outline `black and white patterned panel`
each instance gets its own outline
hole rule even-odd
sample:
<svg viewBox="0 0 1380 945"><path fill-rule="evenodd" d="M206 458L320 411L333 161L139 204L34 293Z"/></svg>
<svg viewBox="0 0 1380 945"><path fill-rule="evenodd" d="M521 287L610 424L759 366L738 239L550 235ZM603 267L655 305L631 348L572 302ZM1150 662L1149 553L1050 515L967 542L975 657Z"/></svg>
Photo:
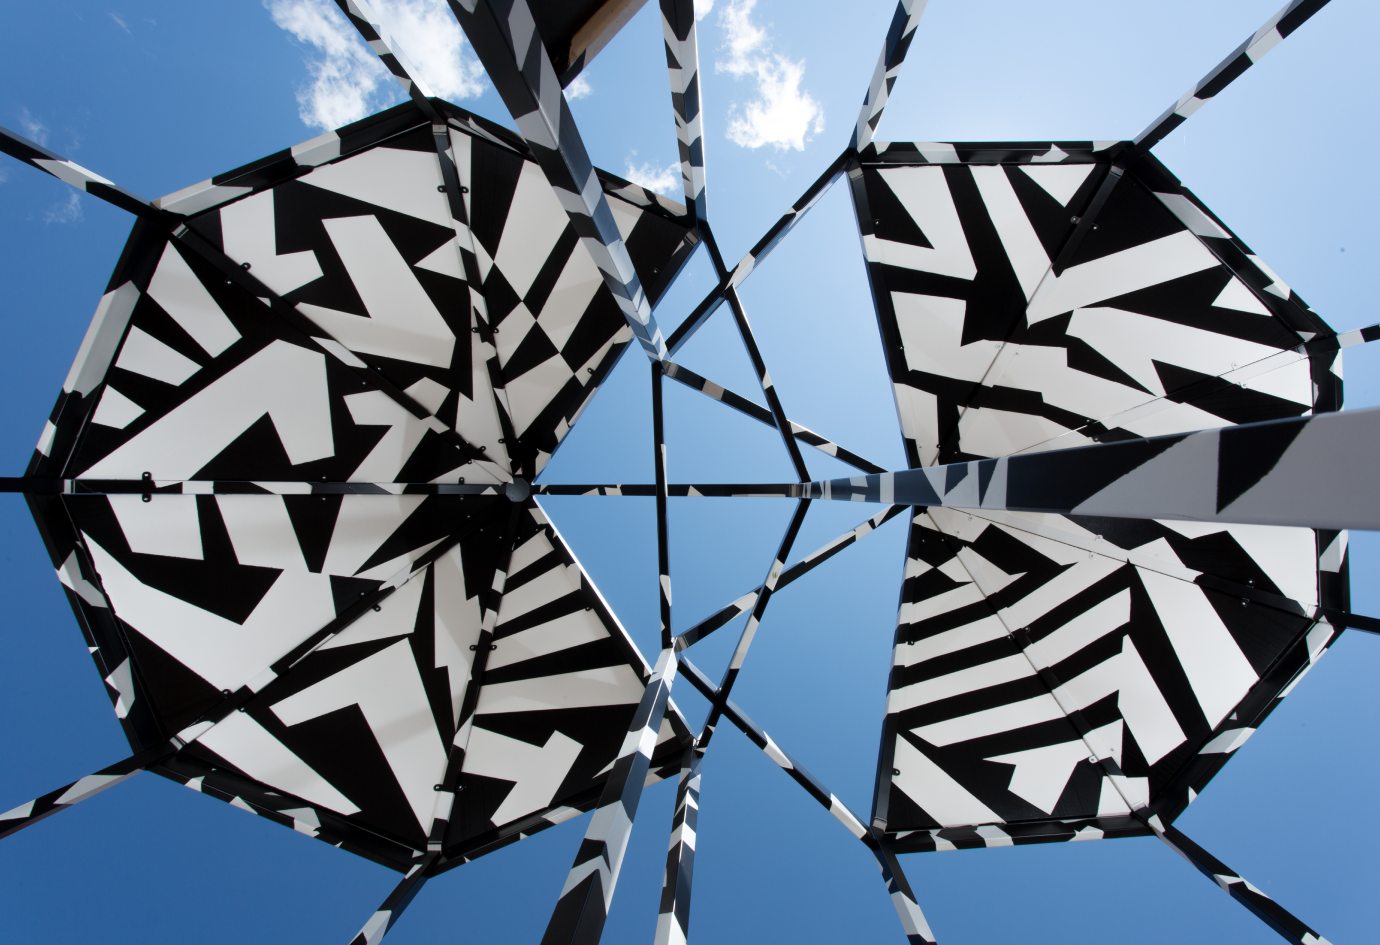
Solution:
<svg viewBox="0 0 1380 945"><path fill-rule="evenodd" d="M1044 839L1087 839L1136 829L1127 818L1133 807L1156 806L1166 786L1182 775L1215 740L1228 755L1221 733L1242 727L1238 713L1275 699L1289 679L1279 679L1280 658L1310 636L1311 618L1221 589L1224 582L1294 601L1307 614L1318 605L1312 530L1037 515L931 509L917 512L913 521L893 664L877 812L890 832L998 825L1001 842L1033 823L1084 820L1079 830L1055 831ZM1083 737L1068 716L1081 712ZM1122 774L1106 776L1107 757Z"/></svg>
<svg viewBox="0 0 1380 945"><path fill-rule="evenodd" d="M866 256L912 467L1298 415L1310 412L1314 401L1309 361L1299 337L1182 222L1176 210L1128 173L1115 188L1069 266L1056 277L1050 266L1109 166L1072 161L1058 147L1010 165L960 163L967 154L950 150L927 155L928 164L873 164L853 173Z"/></svg>
<svg viewBox="0 0 1380 945"><path fill-rule="evenodd" d="M348 354L372 367L487 454L505 477L511 466L487 372L485 352L472 324L470 290L465 280L432 135L426 126L392 138L380 145L315 168L300 177L202 214L192 225L343 346Z"/></svg>
<svg viewBox="0 0 1380 945"><path fill-rule="evenodd" d="M442 779L468 685L482 621L481 602L492 583L507 500L491 497L244 495L63 496L90 568L67 575L64 581L116 621L127 656L113 686L122 719L137 702L158 731L196 734L187 747L157 772L333 844L346 837L362 854L398 868L398 851L422 848L430 831L437 785ZM448 845L474 840L535 815L556 823L590 806L615 757L650 670L539 508L525 510L466 756L464 780ZM410 571L415 561L467 525L466 535L370 610L277 677L263 670L357 602ZM657 751L664 764L691 739L684 721L673 711L662 726ZM244 685L263 694L212 725L198 720Z"/></svg>
<svg viewBox="0 0 1380 945"><path fill-rule="evenodd" d="M626 323L608 291L599 291L599 274L537 166L510 143L471 125L450 134L471 227L461 244L473 243L482 286L468 287L429 125L418 127L314 168L200 215L191 225L328 333L346 349L485 451L505 478L509 470L535 475L553 452L628 340ZM686 252L683 207L604 174L611 209L636 267L655 291L660 273ZM496 350L502 384L496 399L487 363ZM507 443L498 411L509 413L519 442Z"/></svg>
<svg viewBox="0 0 1380 945"><path fill-rule="evenodd" d="M632 336L631 329L538 164L481 138L452 131L451 139L466 203L482 287L483 314L492 328L515 432L531 454L532 475L544 466ZM667 205L682 208L632 185L605 177L603 182L611 212L644 285L655 286L685 244L686 227L668 218Z"/></svg>
<svg viewBox="0 0 1380 945"><path fill-rule="evenodd" d="M271 694L250 703L247 712L233 713L200 737L187 753L241 772L248 778L337 813L370 830L420 848L426 841L435 804L434 785L442 781L461 703L464 698L482 620L480 601L492 581L502 525L495 521L446 552L423 571L283 675ZM453 518L455 509L419 508L415 516L431 521Z"/></svg>
<svg viewBox="0 0 1380 945"><path fill-rule="evenodd" d="M142 223L137 225L85 340L28 472L32 475L89 475L115 479L161 479L432 481L455 481L463 475L485 482L493 478L401 405L237 286L231 285L203 261ZM272 200L267 192L249 200Z"/></svg>
<svg viewBox="0 0 1380 945"><path fill-rule="evenodd" d="M128 642L136 676L148 691L165 733L181 732L219 702L225 690L236 691L363 597L409 573L414 561L460 532L480 527L507 502L499 497L245 495L161 495L67 496L61 501L80 535L80 547ZM416 576L379 605L390 614L426 583ZM467 547L495 541L495 525L466 539ZM328 647L377 619L372 611L346 629Z"/></svg>
<svg viewBox="0 0 1380 945"><path fill-rule="evenodd" d="M576 798L593 800L615 760L652 671L539 506L532 502L522 517L501 606L466 753L459 799L446 846L461 843L569 799L570 808L547 816L547 820L577 815ZM672 702L660 728L653 768L676 759L691 739L688 728Z"/></svg>

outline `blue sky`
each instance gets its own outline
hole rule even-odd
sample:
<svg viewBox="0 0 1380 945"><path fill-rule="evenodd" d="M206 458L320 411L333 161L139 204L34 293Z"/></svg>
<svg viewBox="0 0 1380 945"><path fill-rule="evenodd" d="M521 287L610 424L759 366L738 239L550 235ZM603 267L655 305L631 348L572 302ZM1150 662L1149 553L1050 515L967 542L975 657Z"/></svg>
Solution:
<svg viewBox="0 0 1380 945"><path fill-rule="evenodd" d="M399 100L396 91L328 3L288 0L228 5L53 0L6 11L10 40L0 67L0 122L149 198L176 190ZM144 775L0 844L0 939L19 943L204 941L347 942L393 885L395 874L153 777ZM1377 260L1377 180L1357 158L1377 149L1372 38L1380 31L1380 7L1336 0L1155 150L1160 157L1339 332L1380 320L1366 287ZM879 140L1110 139L1133 136L1274 12L1280 0L1061 3L931 0L879 131ZM1367 814L1375 781L1380 639L1348 632L1178 823L1184 831L1337 943L1373 937L1380 828ZM717 1L700 23L710 216L726 257L737 260L845 145L894 6L890 0L842 4L801 0ZM1126 840L905 857L903 863L936 934L945 942L1274 942L1275 935L1155 840ZM706 942L901 940L869 854L737 732L723 728L704 766L692 933ZM734 698L855 811L868 807L901 567L904 526L895 521L776 597ZM904 465L849 200L841 186L830 193L743 288L742 297L789 415L884 466ZM0 163L0 272L7 343L1 350L0 474L20 475L131 225L127 215L14 162ZM0 664L0 809L124 757L126 748L22 499L0 496L4 660ZM580 818L431 882L388 941L539 939L584 826ZM656 4L650 3L589 67L572 108L597 165L663 187L676 150ZM776 500L673 500L671 523L677 625L681 628L758 584L792 509ZM651 500L563 498L546 507L645 653L656 651L655 542ZM542 478L550 482L651 480L650 412L645 363L633 352L619 366ZM780 481L790 470L775 434L675 385L667 385L668 442L672 480ZM645 795L604 940L646 943L653 932L674 789L664 783ZM393 0L407 48L439 93L495 121L508 119L472 54L423 0ZM746 358L721 313L677 359L741 394L760 398ZM1380 541L1358 533L1351 544L1355 609L1380 614ZM1380 406L1380 356L1371 346L1346 352L1348 406ZM675 326L713 283L708 265L698 257L656 311L663 326ZM797 545L799 556L858 523L865 511L845 506L812 510ZM694 651L696 662L716 676L735 634L727 629ZM695 723L705 706L683 683L674 695ZM817 477L843 469L807 456Z"/></svg>

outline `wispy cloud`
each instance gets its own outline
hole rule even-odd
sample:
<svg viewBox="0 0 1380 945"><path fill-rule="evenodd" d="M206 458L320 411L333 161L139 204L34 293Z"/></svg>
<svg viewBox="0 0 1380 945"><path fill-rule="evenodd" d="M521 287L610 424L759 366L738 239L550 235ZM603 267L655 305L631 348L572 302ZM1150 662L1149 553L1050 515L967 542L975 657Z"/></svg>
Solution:
<svg viewBox="0 0 1380 945"><path fill-rule="evenodd" d="M114 12L110 12L108 15L116 24L128 34L132 34L125 20L118 14Z"/></svg>
<svg viewBox="0 0 1380 945"><path fill-rule="evenodd" d="M458 22L444 0L373 0L381 15L386 18L406 53L436 95L449 100L460 100L478 97L486 87L486 78L482 65L470 54L465 52L465 38Z"/></svg>
<svg viewBox="0 0 1380 945"><path fill-rule="evenodd" d="M328 130L355 121L400 99L402 94L392 77L335 5L327 0L263 0L275 23L305 45L312 47L315 54L306 60L311 80L298 91L299 115L307 125ZM436 95L455 101L479 96L486 86L482 65L465 53L463 31L442 0L373 0L381 15L385 18L407 56Z"/></svg>
<svg viewBox="0 0 1380 945"><path fill-rule="evenodd" d="M49 132L47 126L37 119L25 108L21 108L19 120L21 128L26 136L40 145L46 145Z"/></svg>
<svg viewBox="0 0 1380 945"><path fill-rule="evenodd" d="M682 191L682 173L679 163L672 163L662 168L647 161L634 166L633 159L638 154L634 150L625 162L625 178L631 182L650 190L668 196L674 196Z"/></svg>
<svg viewBox="0 0 1380 945"><path fill-rule="evenodd" d="M750 78L757 83L757 98L745 104L735 103L730 109L727 135L735 144L752 149L770 144L779 150L791 148L802 151L812 135L824 131L824 118L820 104L801 88L805 66L804 60L792 60L773 52L765 29L752 21L751 16L757 0L731 0L719 15L718 22L725 32L725 41L721 49L727 50L727 58L715 61L715 69L738 78Z"/></svg>
<svg viewBox="0 0 1380 945"><path fill-rule="evenodd" d="M80 193L74 190L69 193L67 200L54 205L43 214L43 219L46 224L58 223L62 224L77 223L83 221L83 213L80 201Z"/></svg>
<svg viewBox="0 0 1380 945"><path fill-rule="evenodd" d="M593 93L593 88L584 74L581 74L565 88L565 95L568 100L575 100L587 97Z"/></svg>
<svg viewBox="0 0 1380 945"><path fill-rule="evenodd" d="M697 0L694 4L695 14L695 19L698 21L704 19L712 10L716 0Z"/></svg>
<svg viewBox="0 0 1380 945"><path fill-rule="evenodd" d="M0 167L0 183L4 183L8 181L9 172L7 168Z"/></svg>

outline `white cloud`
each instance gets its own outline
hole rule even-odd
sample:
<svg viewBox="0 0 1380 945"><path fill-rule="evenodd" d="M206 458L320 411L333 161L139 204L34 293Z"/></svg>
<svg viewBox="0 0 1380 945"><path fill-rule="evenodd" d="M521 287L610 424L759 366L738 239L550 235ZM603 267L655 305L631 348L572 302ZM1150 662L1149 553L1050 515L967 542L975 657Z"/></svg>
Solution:
<svg viewBox="0 0 1380 945"><path fill-rule="evenodd" d="M118 25L128 34L132 34L124 19L119 15L111 11L109 15L114 22Z"/></svg>
<svg viewBox="0 0 1380 945"><path fill-rule="evenodd" d="M394 32L400 45L436 96L453 101L478 97L486 88L486 78L482 65L465 51L465 38L458 22L444 0L372 0Z"/></svg>
<svg viewBox="0 0 1380 945"><path fill-rule="evenodd" d="M0 167L0 183L8 182L8 176L9 176L7 168Z"/></svg>
<svg viewBox="0 0 1380 945"><path fill-rule="evenodd" d="M652 191L668 196L676 196L682 192L682 173L679 163L673 163L663 168L654 165L650 162L644 162L639 165L634 165L632 159L638 152L634 151L625 161L625 178L631 182Z"/></svg>
<svg viewBox="0 0 1380 945"><path fill-rule="evenodd" d="M22 108L20 112L20 125L25 135L32 140L41 145L46 145L48 138L48 128L41 122L32 116L26 108Z"/></svg>
<svg viewBox="0 0 1380 945"><path fill-rule="evenodd" d="M402 99L402 90L336 6L328 0L263 0L275 23L302 43L314 48L317 55L306 61L312 80L298 91L299 115L307 125L328 130L347 124ZM483 67L471 56L465 55L463 32L442 0L374 0L407 57L436 95L454 101L478 96L485 88Z"/></svg>
<svg viewBox="0 0 1380 945"><path fill-rule="evenodd" d="M752 22L750 17L757 0L730 0L717 19L727 36L721 48L727 50L728 58L715 63L716 71L725 72L737 78L747 77L756 81L758 97L744 105L735 103L730 110L727 135L735 144L752 149L769 144L780 150L791 148L803 151L810 136L824 131L824 117L820 104L800 88L805 66L804 60L793 61L773 52L765 29Z"/></svg>
<svg viewBox="0 0 1380 945"><path fill-rule="evenodd" d="M712 10L714 6L715 0L695 0L694 6L695 12L695 19L698 21L704 19Z"/></svg>
<svg viewBox="0 0 1380 945"><path fill-rule="evenodd" d="M593 89L583 72L573 81L564 90L566 98L571 101L587 97L593 93Z"/></svg>
<svg viewBox="0 0 1380 945"><path fill-rule="evenodd" d="M57 223L74 223L81 222L83 218L83 213L79 198L81 193L73 189L66 201L56 204L43 214L44 222L48 224Z"/></svg>

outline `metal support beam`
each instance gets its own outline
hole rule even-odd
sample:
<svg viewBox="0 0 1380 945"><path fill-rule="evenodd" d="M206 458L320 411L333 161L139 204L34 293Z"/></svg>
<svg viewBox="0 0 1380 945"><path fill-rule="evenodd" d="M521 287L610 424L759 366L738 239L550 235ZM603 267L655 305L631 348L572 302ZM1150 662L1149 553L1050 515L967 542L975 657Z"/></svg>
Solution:
<svg viewBox="0 0 1380 945"><path fill-rule="evenodd" d="M1208 101L1214 97L1323 7L1329 0L1292 0L1272 17L1134 139L1136 151L1147 151L1169 134Z"/></svg>
<svg viewBox="0 0 1380 945"><path fill-rule="evenodd" d="M720 684L703 728L696 742L696 747L702 751L707 747L726 704L761 620L764 615L794 542L802 525L810 504L809 500L802 500L797 506L754 603L753 608Z"/></svg>
<svg viewBox="0 0 1380 945"><path fill-rule="evenodd" d="M399 47L384 21L366 0L336 0L336 4L404 90L434 124L444 124L444 120L431 103L432 93L406 55Z"/></svg>
<svg viewBox="0 0 1380 945"><path fill-rule="evenodd" d="M527 0L449 0L450 6L561 203L582 242L590 254L647 356L657 362L667 355L666 344L652 314L650 303L637 275L571 113Z"/></svg>
<svg viewBox="0 0 1380 945"><path fill-rule="evenodd" d="M139 752L125 759L14 808L0 815L0 840L97 794L104 790L132 777L147 767L172 756L179 746L168 744Z"/></svg>
<svg viewBox="0 0 1380 945"><path fill-rule="evenodd" d="M1151 818L1150 825L1167 845L1288 941L1297 945L1322 945L1327 942L1325 938L1193 841L1172 825L1156 825L1157 818Z"/></svg>
<svg viewBox="0 0 1380 945"><path fill-rule="evenodd" d="M597 495L656 496L656 484L557 484L533 486L521 479L499 484L407 482L321 482L308 480L285 482L226 480L141 480L78 479L33 476L29 477L0 477L0 492L40 495L80 494L128 494L157 495L177 494L374 495L450 495L505 496L512 501L521 502L529 495ZM668 495L680 497L711 497L744 496L799 498L803 486L798 483L727 484L723 483L668 483Z"/></svg>
<svg viewBox="0 0 1380 945"><path fill-rule="evenodd" d="M679 660L684 674L691 684L716 706L721 705L725 716L788 775L838 820L857 839L869 848L878 862L885 882L911 945L934 945L935 939L894 854L884 844L844 803L780 746L718 687L713 683L681 653Z"/></svg>
<svg viewBox="0 0 1380 945"><path fill-rule="evenodd" d="M659 0L673 108L679 146L686 207L695 222L707 220L705 181L703 120L700 91L696 22L693 0Z"/></svg>
<svg viewBox="0 0 1380 945"><path fill-rule="evenodd" d="M776 425L801 483L809 481L809 473L791 430L790 422L787 418L750 326L736 289L728 288L727 297L742 341L756 372Z"/></svg>
<svg viewBox="0 0 1380 945"><path fill-rule="evenodd" d="M668 500L666 457L664 434L662 378L662 363L652 363L651 368L654 461L656 493L655 511L657 532L659 591L660 630L662 650L672 647L672 594L669 559Z"/></svg>
<svg viewBox="0 0 1380 945"><path fill-rule="evenodd" d="M119 208L170 229L175 226L178 216L158 208L150 201L121 187L93 172L4 127L0 127L0 150L9 155L84 192L103 200Z"/></svg>
<svg viewBox="0 0 1380 945"><path fill-rule="evenodd" d="M1380 466L1380 408L1368 408L1095 445L803 484L801 497L945 507L1341 529L1380 529L1380 506L1372 500L1371 471Z"/></svg>
<svg viewBox="0 0 1380 945"><path fill-rule="evenodd" d="M887 841L878 836L873 851L878 861L884 882L907 937L909 945L935 945L935 938L926 920L898 859Z"/></svg>
<svg viewBox="0 0 1380 945"><path fill-rule="evenodd" d="M908 51L920 18L929 0L899 0L896 8L866 96L863 103L849 147L855 152L860 151L870 144Z"/></svg>
<svg viewBox="0 0 1380 945"><path fill-rule="evenodd" d="M682 763L663 884L662 896L655 936L655 945L684 945L688 938L694 857L697 838L697 820L702 772L703 751L692 746L686 749Z"/></svg>
<svg viewBox="0 0 1380 945"><path fill-rule="evenodd" d="M600 940L650 764L677 667L677 660L669 647L662 650L635 713L558 900L542 940L542 945L593 945Z"/></svg>
<svg viewBox="0 0 1380 945"><path fill-rule="evenodd" d="M703 226L701 230L720 276L720 284L713 288L692 313L667 339L667 356L673 356L708 319L726 299L728 290L737 288L800 220L824 195L832 185L842 174L852 153L847 149L835 159L825 171L766 233L730 273L724 265L712 236Z"/></svg>
<svg viewBox="0 0 1380 945"><path fill-rule="evenodd" d="M1374 634L1380 634L1380 618L1362 615L1331 609L1324 609L1321 615L1336 626L1359 630Z"/></svg>
<svg viewBox="0 0 1380 945"><path fill-rule="evenodd" d="M663 362L665 375L768 426L776 428L776 421L771 411L729 390L674 362L668 360ZM789 421L790 428L795 439L866 472L880 473L886 470L793 421Z"/></svg>
<svg viewBox="0 0 1380 945"><path fill-rule="evenodd" d="M429 870L437 857L436 852L428 852L418 860L351 941L349 945L377 945L397 922L403 912L429 878Z"/></svg>

